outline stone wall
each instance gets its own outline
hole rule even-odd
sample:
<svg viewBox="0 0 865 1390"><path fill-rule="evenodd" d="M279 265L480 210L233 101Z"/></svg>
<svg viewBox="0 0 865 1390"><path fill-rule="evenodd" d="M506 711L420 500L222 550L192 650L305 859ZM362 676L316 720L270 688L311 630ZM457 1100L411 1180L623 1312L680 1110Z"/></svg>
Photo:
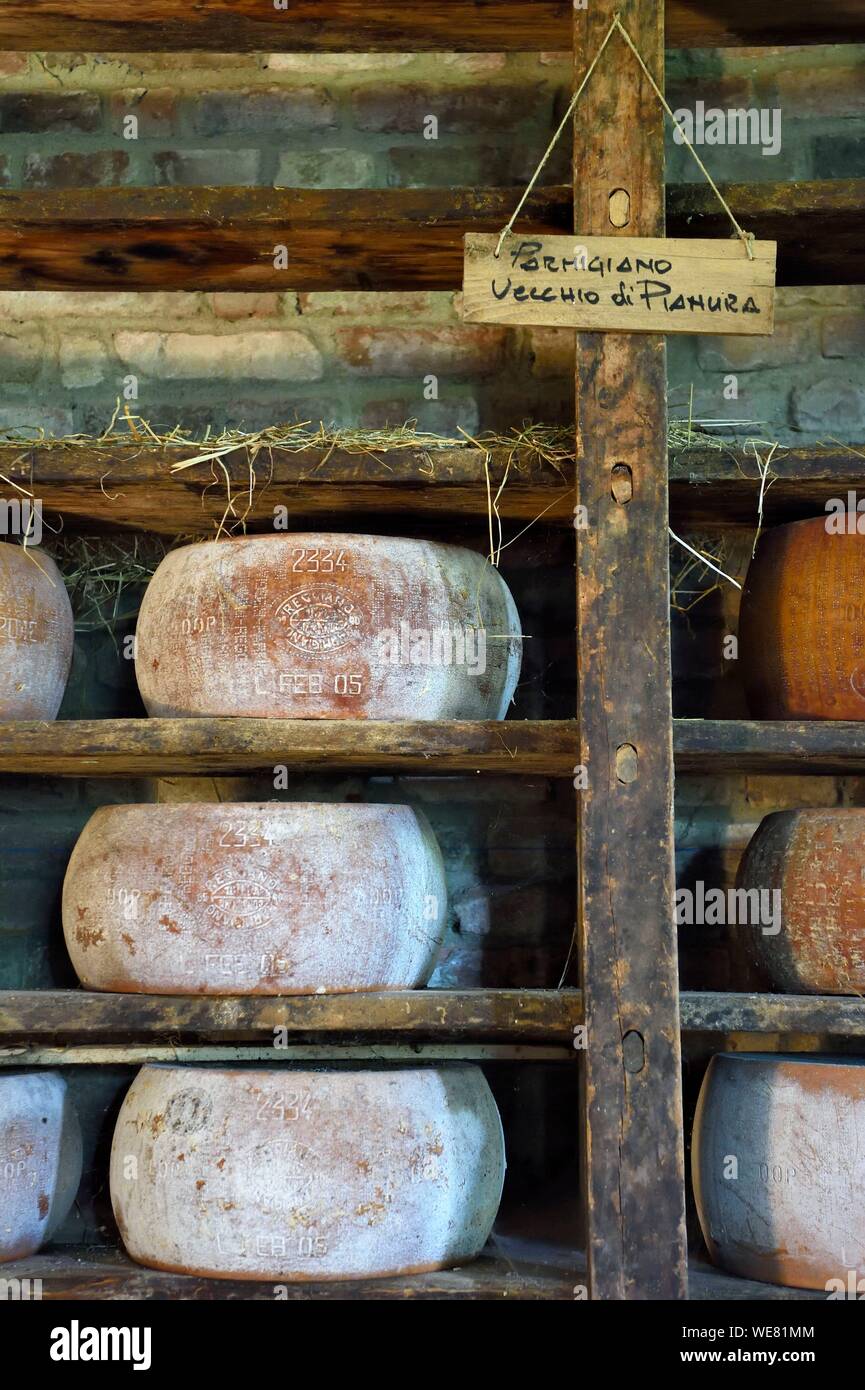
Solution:
<svg viewBox="0 0 865 1390"><path fill-rule="evenodd" d="M399 55L0 55L0 187L46 189L93 185L215 184L364 187L519 185L529 177L569 99L569 58L563 54ZM284 291L260 294L0 293L0 429L41 428L52 434L103 429L129 374L138 378L138 409L159 428L258 427L290 419L378 428L411 420L444 434L507 427L527 419L566 422L572 413L572 337L567 332L511 330L462 324L458 294L297 294L288 275ZM770 340L670 338L670 376L673 413L686 412L693 385L695 415L747 421L739 430L789 442L818 440L828 433L860 438L865 426L865 297L860 289L781 291L776 336ZM781 113L781 149L767 156L761 144L706 145L701 152L720 180L789 180L864 174L865 47L682 52L668 55L668 95L674 108L739 108ZM672 180L700 178L685 146L668 141L668 173ZM553 181L569 178L566 138L543 176Z"/></svg>

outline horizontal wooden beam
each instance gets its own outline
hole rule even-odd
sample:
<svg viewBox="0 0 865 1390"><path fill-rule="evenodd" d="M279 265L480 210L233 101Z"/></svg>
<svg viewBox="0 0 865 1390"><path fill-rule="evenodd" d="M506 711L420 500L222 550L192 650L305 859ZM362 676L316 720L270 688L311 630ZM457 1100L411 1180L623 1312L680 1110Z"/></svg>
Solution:
<svg viewBox="0 0 865 1390"><path fill-rule="evenodd" d="M232 775L286 765L290 770L413 772L427 775L488 773L571 777L579 759L576 724L574 720L435 722L409 722L237 719L139 719L23 721L0 724L0 773L54 776L153 777L176 775ZM865 723L676 719L673 727L674 751L678 773L735 771L830 774L865 772Z"/></svg>
<svg viewBox="0 0 865 1390"><path fill-rule="evenodd" d="M731 771L833 775L847 773L865 773L865 722L815 722L679 719L674 721L674 749L678 773Z"/></svg>
<svg viewBox="0 0 865 1390"><path fill-rule="evenodd" d="M42 1300L108 1301L113 1300L231 1301L246 1300L274 1302L274 1281L215 1279L152 1270L133 1263L125 1253L113 1247L58 1247L2 1265L3 1279L40 1279ZM491 1300L570 1300L574 1298L574 1274L570 1270L542 1263L515 1260L495 1252L491 1245L489 1252L458 1269L385 1278L280 1284L282 1298L289 1301L321 1300L340 1301Z"/></svg>
<svg viewBox="0 0 865 1390"><path fill-rule="evenodd" d="M265 1043L273 1049L276 1030L286 1028L290 1044L330 1042L400 1042L556 1044L572 1047L574 1027L582 1020L580 991L493 989L451 990L422 990L291 997L234 996L214 997L99 993L81 990L0 991L0 1045L145 1043L167 1039L179 1043ZM280 1060L280 1049L275 1049L272 1058Z"/></svg>
<svg viewBox="0 0 865 1390"><path fill-rule="evenodd" d="M75 0L75 5L61 6L54 0L4 0L0 8L0 48L16 51L70 49L98 52L199 50L223 52L273 51L318 52L347 51L510 51L571 50L573 14L568 0L433 0L422 5L395 6L368 0L290 0L279 12L270 0L219 0L219 4L189 4L182 0L139 0L125 12L112 0ZM860 42L865 32L862 8L855 0L787 0L785 4L755 4L750 0L666 0L666 45L672 48Z"/></svg>
<svg viewBox="0 0 865 1390"><path fill-rule="evenodd" d="M166 535L211 534L224 519L229 488L248 530L272 529L275 506L286 507L292 528L305 522L338 526L346 515L373 520L385 516L488 518L487 475L494 493L505 482L496 507L504 519L571 526L575 499L573 458L546 459L533 447L422 446L407 448L334 448L329 444L296 450L278 446L263 448L254 459L245 444L220 456L220 467L202 464L174 473L171 467L202 452L198 445L169 446L150 442L107 444L0 444L0 475L39 498L46 512L62 515L66 524L85 530L103 531L129 527ZM670 510L675 527L754 526L760 489L759 467L753 450L727 446L670 451ZM764 494L764 519L767 524L821 513L827 500L861 489L865 460L865 443L781 448L771 458L772 484ZM0 481L0 492L7 500L19 494Z"/></svg>
<svg viewBox="0 0 865 1390"><path fill-rule="evenodd" d="M584 1252L536 1242L512 1242L497 1233L494 1244L476 1260L455 1270L380 1279L285 1284L283 1297L289 1301L448 1300L518 1300L574 1302L576 1284L586 1281ZM59 1246L3 1265L2 1278L41 1280L43 1301L179 1300L184 1301L274 1301L273 1282L214 1279L157 1271L134 1264L124 1252L112 1246ZM689 1297L698 1301L806 1301L826 1298L825 1292L787 1288L728 1276L695 1259L689 1267Z"/></svg>
<svg viewBox="0 0 865 1390"><path fill-rule="evenodd" d="M753 450L726 448L700 448L670 454L670 510L675 527L755 526L761 487L759 466ZM844 498L849 490L861 491L865 462L865 442L847 445L813 446L779 449L771 456L771 485L763 495L763 514L766 524L812 516L823 511L828 498ZM757 450L764 462L769 449Z"/></svg>
<svg viewBox="0 0 865 1390"><path fill-rule="evenodd" d="M161 187L0 193L0 289L192 290L455 289L462 285L464 233L500 231L515 207L521 189L380 189L376 190L184 189ZM724 185L722 190L743 226L762 240L778 240L778 284L865 282L865 241L862 236L865 179L813 183ZM692 183L667 189L667 234L673 236L729 236L729 224L709 188ZM520 230L526 233L571 233L572 193L566 185L536 190L521 216Z"/></svg>
<svg viewBox="0 0 865 1390"><path fill-rule="evenodd" d="M521 194L514 189L436 189L320 190L162 187L94 189L32 193L0 192L0 289L329 290L457 289L462 283L462 238L467 230L501 230ZM530 231L565 231L571 218L571 191L563 186L542 190L528 202L521 226Z"/></svg>
<svg viewBox="0 0 865 1390"><path fill-rule="evenodd" d="M171 465L202 453L198 446L166 446L149 444L45 446L0 445L0 474L39 497L45 510L102 530L128 526L169 535L193 533L211 534L225 516L229 486L248 529L273 526L275 506L286 506L292 528L301 523L390 515L488 517L487 470L494 493L504 481L497 507L505 519L572 524L574 503L573 467L553 466L532 449L448 447L348 450L326 446L294 451L278 447L260 449L254 460L245 446L220 456L220 466L201 465L173 474ZM0 493L7 498L16 494L0 481ZM250 505L250 472L254 481Z"/></svg>
<svg viewBox="0 0 865 1390"><path fill-rule="evenodd" d="M729 1034L735 1033L824 1035L865 1039L865 999L828 996L799 996L753 993L685 992L680 995L681 1021L683 1031Z"/></svg>
<svg viewBox="0 0 865 1390"><path fill-rule="evenodd" d="M865 179L830 180L830 181L731 184L723 186L723 193L741 226L759 239L778 242L777 285L859 284L865 281ZM703 183L668 187L667 207L668 235L704 237L729 236L730 222L710 187Z"/></svg>
<svg viewBox="0 0 865 1390"><path fill-rule="evenodd" d="M366 770L436 773L474 773L572 775L576 760L576 737L572 721L385 722L353 720L205 719L144 719L0 723L0 773L58 776L154 777L178 774L226 775L285 766L292 772Z"/></svg>
<svg viewBox="0 0 865 1390"><path fill-rule="evenodd" d="M231 1064L241 1062L272 1064L317 1064L344 1061L396 1062L417 1060L527 1063L573 1063L576 1054L573 1049L561 1044L462 1043L374 1042L361 1043L288 1043L277 1052L272 1044L207 1044L185 1045L176 1043L19 1046L0 1047L0 1070L27 1067L89 1067L122 1066L136 1068L148 1064Z"/></svg>

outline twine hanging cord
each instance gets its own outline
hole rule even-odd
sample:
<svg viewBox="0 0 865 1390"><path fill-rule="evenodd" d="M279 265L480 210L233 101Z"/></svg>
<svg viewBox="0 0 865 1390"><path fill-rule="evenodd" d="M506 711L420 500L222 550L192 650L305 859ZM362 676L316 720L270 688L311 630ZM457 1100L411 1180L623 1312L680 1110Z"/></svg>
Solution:
<svg viewBox="0 0 865 1390"><path fill-rule="evenodd" d="M608 44L614 33L618 31L632 51L658 99L680 133L684 142L729 218L737 235L742 241L749 259L754 260L753 242L755 234L744 231L683 129L675 119L674 114L627 30L621 22L620 15L616 12L605 36L576 91L562 120L528 184L514 212L500 235L494 254L495 258L499 258L504 240L511 231L541 172L545 166L562 133L572 116L580 98Z"/></svg>

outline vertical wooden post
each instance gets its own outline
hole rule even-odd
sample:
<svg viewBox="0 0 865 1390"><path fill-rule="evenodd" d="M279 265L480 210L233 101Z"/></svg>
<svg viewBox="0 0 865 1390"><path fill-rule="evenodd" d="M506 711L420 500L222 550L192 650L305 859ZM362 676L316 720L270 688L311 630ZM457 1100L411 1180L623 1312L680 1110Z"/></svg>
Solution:
<svg viewBox="0 0 865 1390"><path fill-rule="evenodd" d="M580 743L588 781L580 806L580 958L586 1010L587 1049L584 1055L584 1158L590 1291L594 1299L687 1297L680 1043L674 893L665 342L659 335L580 334L577 339L577 501L586 511L587 529L577 531ZM664 235L663 112L630 49L618 33L611 40L575 111L574 178L576 244L583 235ZM617 11L659 85L663 86L663 3L659 0L592 0L574 11L575 78L580 81Z"/></svg>

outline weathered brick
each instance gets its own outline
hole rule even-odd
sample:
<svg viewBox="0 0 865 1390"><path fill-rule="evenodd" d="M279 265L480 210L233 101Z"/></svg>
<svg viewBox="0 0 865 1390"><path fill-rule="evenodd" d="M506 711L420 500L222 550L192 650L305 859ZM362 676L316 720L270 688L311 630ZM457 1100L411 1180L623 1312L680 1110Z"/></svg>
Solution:
<svg viewBox="0 0 865 1390"><path fill-rule="evenodd" d="M166 380L223 377L230 380L245 379L289 381L311 381L321 377L323 369L321 355L315 345L301 332L289 330L262 330L220 335L123 331L116 334L114 341L118 356L128 367L144 375Z"/></svg>
<svg viewBox="0 0 865 1390"><path fill-rule="evenodd" d="M791 401L794 424L801 430L816 431L828 430L834 435L843 435L845 430L862 430L865 426L865 388L850 378L823 378L808 386L798 387L793 390Z"/></svg>
<svg viewBox="0 0 865 1390"><path fill-rule="evenodd" d="M368 376L412 377L438 373L467 377L487 375L501 369L508 333L501 327L446 326L426 329L416 328L379 327L340 329L334 334L337 356L351 371Z"/></svg>
<svg viewBox="0 0 865 1390"><path fill-rule="evenodd" d="M0 380L7 382L31 382L38 375L45 353L45 343L41 331L24 329L16 332L0 331Z"/></svg>
<svg viewBox="0 0 865 1390"><path fill-rule="evenodd" d="M214 314L217 318L232 321L254 318L268 318L279 314L281 296L274 292L257 293L241 292L215 292L207 297Z"/></svg>
<svg viewBox="0 0 865 1390"><path fill-rule="evenodd" d="M101 128L101 103L97 94L86 92L70 92L56 93L28 92L24 93L0 93L0 129L5 134L32 133L93 133Z"/></svg>
<svg viewBox="0 0 865 1390"><path fill-rule="evenodd" d="M62 318L138 319L143 316L163 316L169 319L188 318L199 313L204 301L202 293L169 292L53 291L0 291L0 324L5 320L29 321L35 318L46 318L53 321Z"/></svg>
<svg viewBox="0 0 865 1390"><path fill-rule="evenodd" d="M26 187L56 189L82 187L109 186L125 182L129 168L129 156L123 151L96 151L91 153L69 152L53 155L28 154L24 162L23 181Z"/></svg>
<svg viewBox="0 0 865 1390"><path fill-rule="evenodd" d="M73 416L68 409L57 407L46 407L38 403L20 403L13 405L0 405L0 430L25 433L37 437L41 434L54 437L60 437L73 432Z"/></svg>
<svg viewBox="0 0 865 1390"><path fill-rule="evenodd" d="M169 185L192 186L251 186L258 182L261 156L258 150L230 150L212 148L201 150L165 151L156 153L153 158L157 182Z"/></svg>
<svg viewBox="0 0 865 1390"><path fill-rule="evenodd" d="M776 322L774 334L766 338L740 335L699 336L697 353L699 365L704 370L730 372L745 372L788 365L807 358L814 336L813 326L809 321L780 319Z"/></svg>
<svg viewBox="0 0 865 1390"><path fill-rule="evenodd" d="M777 74L778 103L781 107L784 118L835 117L860 116L865 108L865 66L854 67L810 67L806 69L793 69Z"/></svg>
<svg viewBox="0 0 865 1390"><path fill-rule="evenodd" d="M321 188L360 188L374 183L375 167L375 157L368 152L345 149L317 149L308 151L294 150L283 153L280 157L274 185L278 187Z"/></svg>
<svg viewBox="0 0 865 1390"><path fill-rule="evenodd" d="M62 383L68 388L80 389L97 385L103 381L107 375L109 363L108 353L100 340L94 337L78 334L64 338L60 345L59 356Z"/></svg>
<svg viewBox="0 0 865 1390"><path fill-rule="evenodd" d="M321 131L334 128L337 122L337 106L330 94L318 85L300 88L276 88L265 91L233 92L213 92L203 94L195 101L192 112L192 126L197 134L209 137L228 134L234 136L255 133L274 135L306 131Z"/></svg>
<svg viewBox="0 0 865 1390"><path fill-rule="evenodd" d="M307 54L280 53L267 55L265 66L270 71L290 72L307 76L311 79L319 79L323 76L389 71L412 65L417 60L414 54L384 54L321 53Z"/></svg>
<svg viewBox="0 0 865 1390"><path fill-rule="evenodd" d="M419 318L427 319L437 314L450 316L446 292L410 292L319 291L315 292L301 292L298 296L298 307L302 315L319 315L336 318L356 318L368 323L372 320L383 318L403 318L413 323Z"/></svg>
<svg viewBox="0 0 865 1390"><path fill-rule="evenodd" d="M822 349L824 357L831 358L860 357L865 355L865 309L839 314L830 314L824 318L822 326Z"/></svg>
<svg viewBox="0 0 865 1390"><path fill-rule="evenodd" d="M517 142L510 141L497 147L471 145L454 147L447 141L423 141L392 147L387 151L388 171L385 179L389 186L406 187L497 186L508 185L517 178L516 167L527 159L533 161L529 176L537 165L537 151L528 152Z"/></svg>
<svg viewBox="0 0 865 1390"><path fill-rule="evenodd" d="M688 76L677 76L667 82L665 95L673 110L684 109L694 112L697 101L702 101L706 109L713 108L723 109L749 107L755 104L753 87L748 78L742 74L702 73Z"/></svg>
<svg viewBox="0 0 865 1390"><path fill-rule="evenodd" d="M499 52L481 53L455 53L437 53L434 60L437 71L449 70L468 76L489 76L502 71L507 67L507 55Z"/></svg>
<svg viewBox="0 0 865 1390"><path fill-rule="evenodd" d="M818 177L825 179L853 177L858 176L865 165L865 134L828 134L817 137L814 141L814 168L819 172Z"/></svg>
<svg viewBox="0 0 865 1390"><path fill-rule="evenodd" d="M364 429L384 429L401 426L412 420L420 430L460 439L460 430L472 434L478 432L480 415L477 401L471 396L450 396L437 400L424 400L419 389L416 393L403 398L373 399L366 402L361 410L359 422Z"/></svg>
<svg viewBox="0 0 865 1390"><path fill-rule="evenodd" d="M542 84L516 84L486 85L446 88L437 85L419 84L387 84L360 89L354 94L353 105L355 123L360 130L385 133L423 133L425 118L430 114L437 118L440 134L499 130L512 127L515 111L524 120L552 114L553 96Z"/></svg>
<svg viewBox="0 0 865 1390"><path fill-rule="evenodd" d="M16 76L26 71L28 66L28 55L24 53L2 52L0 56L0 76Z"/></svg>
<svg viewBox="0 0 865 1390"><path fill-rule="evenodd" d="M108 128L111 134L125 138L125 121L127 116L135 116L138 123L138 139L162 138L175 133L177 125L177 98L173 90L165 88L154 90L141 88L111 93L109 104L109 115Z"/></svg>

